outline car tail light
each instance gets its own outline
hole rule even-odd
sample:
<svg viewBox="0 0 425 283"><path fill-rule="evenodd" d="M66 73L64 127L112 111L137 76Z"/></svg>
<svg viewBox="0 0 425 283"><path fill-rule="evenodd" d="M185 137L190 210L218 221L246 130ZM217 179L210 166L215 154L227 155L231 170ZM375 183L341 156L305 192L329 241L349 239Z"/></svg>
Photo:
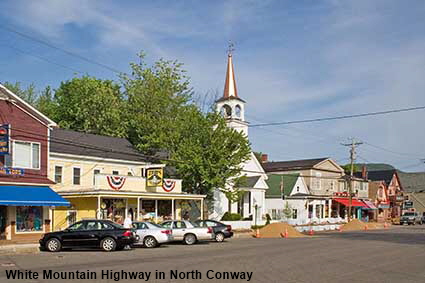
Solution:
<svg viewBox="0 0 425 283"><path fill-rule="evenodd" d="M208 227L208 232L206 233L212 233L213 231L214 230L210 227Z"/></svg>
<svg viewBox="0 0 425 283"><path fill-rule="evenodd" d="M227 225L226 228L227 231L231 231L232 230L232 226L231 225Z"/></svg>
<svg viewBox="0 0 425 283"><path fill-rule="evenodd" d="M161 234L162 233L169 235L172 234L172 230L161 230Z"/></svg>
<svg viewBox="0 0 425 283"><path fill-rule="evenodd" d="M132 236L132 232L130 231L125 231L123 234L124 237L131 237Z"/></svg>

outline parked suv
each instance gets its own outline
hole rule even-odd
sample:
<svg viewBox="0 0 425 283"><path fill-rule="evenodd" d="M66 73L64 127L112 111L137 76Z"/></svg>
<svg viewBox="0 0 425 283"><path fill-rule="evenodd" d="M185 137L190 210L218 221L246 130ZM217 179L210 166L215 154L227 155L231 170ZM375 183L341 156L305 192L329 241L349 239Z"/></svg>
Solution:
<svg viewBox="0 0 425 283"><path fill-rule="evenodd" d="M421 216L416 212L406 212L401 216L400 221L400 225L406 224L411 225L415 225L416 223L421 224L423 224L423 220Z"/></svg>

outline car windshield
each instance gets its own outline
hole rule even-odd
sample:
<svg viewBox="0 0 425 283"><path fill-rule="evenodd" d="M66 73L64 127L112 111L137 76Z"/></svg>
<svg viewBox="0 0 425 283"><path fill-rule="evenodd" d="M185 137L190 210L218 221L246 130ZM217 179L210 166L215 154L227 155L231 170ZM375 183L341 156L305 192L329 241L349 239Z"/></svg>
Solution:
<svg viewBox="0 0 425 283"><path fill-rule="evenodd" d="M411 212L409 213L404 213L403 216L413 216L416 214Z"/></svg>

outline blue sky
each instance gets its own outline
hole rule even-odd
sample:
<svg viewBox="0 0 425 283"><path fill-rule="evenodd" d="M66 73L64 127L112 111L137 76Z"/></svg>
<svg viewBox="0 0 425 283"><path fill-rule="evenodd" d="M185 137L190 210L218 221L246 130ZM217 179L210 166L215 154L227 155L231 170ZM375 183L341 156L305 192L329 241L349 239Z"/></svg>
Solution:
<svg viewBox="0 0 425 283"><path fill-rule="evenodd" d="M125 72L129 70L128 63L136 60L136 53L143 49L151 62L160 58L177 60L184 63L196 93L201 96L218 91L222 92L225 72L227 41L235 41L234 63L239 96L247 101L246 117L252 123L295 120L425 105L425 1L414 1L368 0L339 1L335 0L288 1L92 1L75 0L65 1L48 0L34 1L14 0L0 2L0 24L17 30ZM420 159L425 157L424 147L425 133L425 111L420 111L383 116L300 125L250 129L250 139L253 149L269 154L271 160L285 160L329 156L342 163L347 162L348 149L339 144L351 136L366 142L359 149L359 162L387 162L407 171L425 170L425 165L421 165ZM20 81L26 85L33 82L41 89L48 85L55 87L62 81L72 78L76 71L104 78L116 79L115 73L21 37L0 28L0 81ZM43 61L33 55L67 66L75 71Z"/></svg>

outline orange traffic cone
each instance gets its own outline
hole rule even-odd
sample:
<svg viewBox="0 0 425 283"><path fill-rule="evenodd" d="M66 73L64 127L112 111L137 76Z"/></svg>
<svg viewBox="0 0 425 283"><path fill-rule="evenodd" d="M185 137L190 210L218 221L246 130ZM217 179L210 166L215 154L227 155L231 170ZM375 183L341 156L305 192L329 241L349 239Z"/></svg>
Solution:
<svg viewBox="0 0 425 283"><path fill-rule="evenodd" d="M255 237L258 238L260 238L260 233L258 228L257 227Z"/></svg>
<svg viewBox="0 0 425 283"><path fill-rule="evenodd" d="M309 235L313 236L314 234L314 232L312 228L311 228L309 232Z"/></svg>
<svg viewBox="0 0 425 283"><path fill-rule="evenodd" d="M387 222L384 222L384 229L388 229L388 225Z"/></svg>
<svg viewBox="0 0 425 283"><path fill-rule="evenodd" d="M368 230L368 226L366 224L364 227L365 232L366 231Z"/></svg>
<svg viewBox="0 0 425 283"><path fill-rule="evenodd" d="M288 238L289 234L288 235L288 231L286 227L285 230L284 237L287 238Z"/></svg>
<svg viewBox="0 0 425 283"><path fill-rule="evenodd" d="M338 229L339 232L342 232L342 225L340 225Z"/></svg>

